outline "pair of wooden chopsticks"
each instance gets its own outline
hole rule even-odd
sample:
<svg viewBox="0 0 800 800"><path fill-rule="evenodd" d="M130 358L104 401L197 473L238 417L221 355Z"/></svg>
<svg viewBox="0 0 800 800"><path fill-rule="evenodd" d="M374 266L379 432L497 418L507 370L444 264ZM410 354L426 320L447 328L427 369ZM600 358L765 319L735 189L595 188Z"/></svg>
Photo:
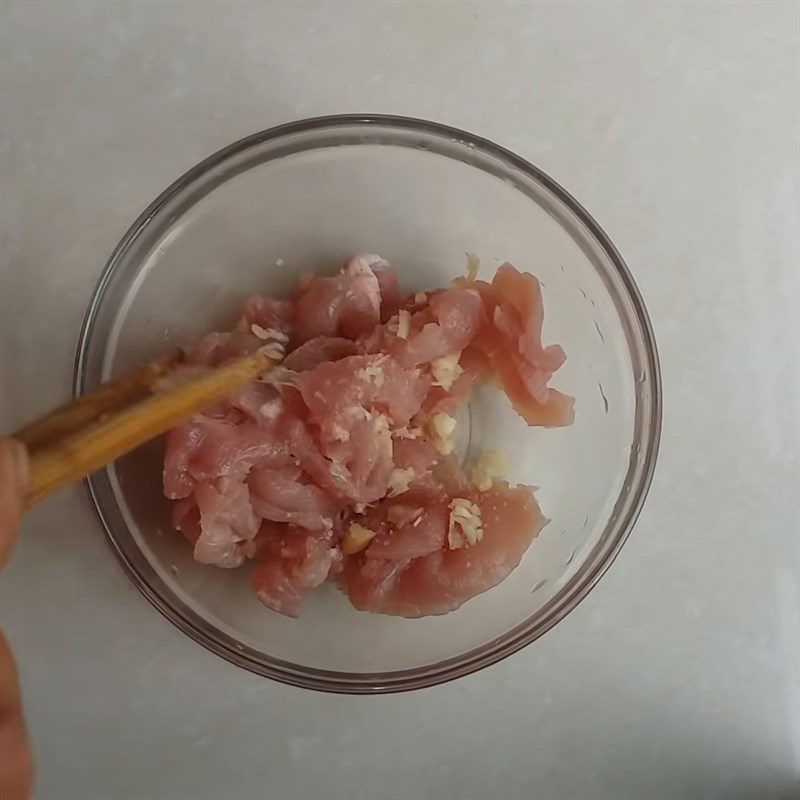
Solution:
<svg viewBox="0 0 800 800"><path fill-rule="evenodd" d="M258 375L272 368L277 361L262 350L226 364L168 390L151 395L155 383L179 363L177 355L149 363L130 376L104 384L99 389L55 410L12 434L28 448L30 457L30 479L24 507L29 508L40 500L66 485L80 479L147 441L171 429L194 413L209 408Z"/></svg>

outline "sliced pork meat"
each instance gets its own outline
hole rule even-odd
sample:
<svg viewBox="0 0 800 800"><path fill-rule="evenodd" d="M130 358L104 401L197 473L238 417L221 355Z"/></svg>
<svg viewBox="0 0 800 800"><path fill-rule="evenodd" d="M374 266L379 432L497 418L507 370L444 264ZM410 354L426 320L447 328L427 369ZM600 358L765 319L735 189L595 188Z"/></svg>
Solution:
<svg viewBox="0 0 800 800"><path fill-rule="evenodd" d="M505 264L490 282L459 278L449 287L402 295L397 273L377 254L353 256L336 275L303 277L286 300L259 294L249 298L233 331L208 334L186 349L184 363L165 380L181 381L271 343L286 353L283 364L172 431L167 437L163 472L164 494L173 501L172 524L189 541L198 562L228 569L253 561L251 583L262 604L293 617L308 593L327 579L338 581L357 609L408 616L444 613L502 581L516 565L544 523L531 488L497 482L499 455L487 456L468 478L454 452L455 415L480 383L500 383L516 410L530 425L567 425L573 416L572 399L548 385L565 358L560 346L542 344L543 305L538 280Z"/></svg>
<svg viewBox="0 0 800 800"><path fill-rule="evenodd" d="M484 281L459 281L460 285L470 288L480 294L485 310L485 322L473 343L474 348L484 353L514 408L529 424L556 427L570 425L574 418L573 399L549 387L548 383L557 369L564 363L565 354L559 345L543 346L541 336L544 313L540 284L532 274L520 272L507 262L499 268L491 284Z"/></svg>
<svg viewBox="0 0 800 800"><path fill-rule="evenodd" d="M363 254L354 256L345 263L345 271L355 274L365 274L370 270L377 278L380 294L380 314L381 322L386 322L399 308L402 301L402 295L399 280L396 272L387 261L377 254Z"/></svg>
<svg viewBox="0 0 800 800"><path fill-rule="evenodd" d="M423 507L418 527L404 525L395 529L389 537L381 533L363 554L348 557L345 572L350 600L358 609L411 617L445 613L459 607L465 601L497 585L516 567L525 552L546 521L542 516L530 487L498 484L485 493L471 492L464 498L451 498L447 504L437 500ZM460 526L451 524L455 499L464 499L470 504L468 521L480 526L480 538L455 548L450 540L450 529L455 527L460 536Z"/></svg>
<svg viewBox="0 0 800 800"><path fill-rule="evenodd" d="M380 285L376 274L367 266L353 258L339 275L328 277L311 276L301 281L293 291L297 344L319 336L354 338L371 332L380 321L381 296Z"/></svg>
<svg viewBox="0 0 800 800"><path fill-rule="evenodd" d="M356 355L359 351L357 344L349 339L334 337L321 336L310 339L288 354L283 363L287 369L300 372L309 370L324 363L337 361L348 356Z"/></svg>
<svg viewBox="0 0 800 800"><path fill-rule="evenodd" d="M409 367L430 362L460 352L472 341L482 324L484 311L480 295L472 289L451 288L431 295L425 307L410 316L407 323L408 331L400 327L401 321L398 314L398 333L405 341L395 343L394 351L400 363Z"/></svg>
<svg viewBox="0 0 800 800"><path fill-rule="evenodd" d="M307 594L326 580L342 558L338 549L327 536L312 533L290 525L281 526L265 523L259 533L258 552L258 564L250 576L251 584L258 598L265 606L288 616L298 616L301 602Z"/></svg>
<svg viewBox="0 0 800 800"><path fill-rule="evenodd" d="M250 500L255 512L264 520L287 523L309 530L332 530L332 516L341 505L336 503L331 496L318 486L308 481L299 468L279 470L261 467L253 469L247 479L251 494Z"/></svg>
<svg viewBox="0 0 800 800"><path fill-rule="evenodd" d="M166 496L173 500L185 497L200 485L224 477L244 479L253 465L260 465L278 468L290 465L292 461L288 440L274 426L268 427L250 420L235 424L198 414L188 422L170 432L167 438L163 477Z"/></svg>
<svg viewBox="0 0 800 800"><path fill-rule="evenodd" d="M243 323L242 327L249 332L278 332L282 335L275 338L288 340L293 334L295 312L294 305L288 300L277 300L265 295L255 295L247 300L244 307L242 317Z"/></svg>
<svg viewBox="0 0 800 800"><path fill-rule="evenodd" d="M194 545L194 557L198 562L225 568L237 567L244 561L243 544L253 539L258 531L259 521L250 503L250 494L245 484L233 478L222 478L214 482L201 483L196 486L194 494L199 514L201 532Z"/></svg>

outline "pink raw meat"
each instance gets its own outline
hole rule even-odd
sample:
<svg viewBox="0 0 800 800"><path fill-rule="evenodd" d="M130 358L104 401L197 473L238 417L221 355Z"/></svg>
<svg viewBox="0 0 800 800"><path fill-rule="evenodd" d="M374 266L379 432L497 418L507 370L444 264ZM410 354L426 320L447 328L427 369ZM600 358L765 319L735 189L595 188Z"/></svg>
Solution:
<svg viewBox="0 0 800 800"><path fill-rule="evenodd" d="M294 307L290 300L277 300L266 295L256 295L251 297L246 301L243 311L243 320L248 330L253 323L266 330L272 329L279 331L291 339L293 333Z"/></svg>
<svg viewBox="0 0 800 800"><path fill-rule="evenodd" d="M387 513L392 516L391 510L400 511L406 520L400 524L390 524L372 540L365 552L365 559L370 559L404 563L440 551L445 544L445 535L449 513L447 505L448 499L443 496L438 497L419 493L409 493L388 506Z"/></svg>
<svg viewBox="0 0 800 800"><path fill-rule="evenodd" d="M298 344L319 336L354 338L370 332L380 321L380 307L381 299L380 286L375 273L363 264L351 261L339 275L327 277L314 276L300 282L292 294L295 306L296 335Z"/></svg>
<svg viewBox="0 0 800 800"><path fill-rule="evenodd" d="M541 331L544 315L540 284L534 276L520 272L509 264L503 264L498 270L491 284L481 281L458 280L459 285L474 289L479 293L484 304L486 320L473 346L485 354L516 411L530 424L554 427L570 425L574 418L574 399L547 386L552 375L564 362L565 354L559 345L542 346Z"/></svg>
<svg viewBox="0 0 800 800"><path fill-rule="evenodd" d="M417 479L426 475L430 474L440 460L440 455L433 444L426 438L395 438L393 444L393 455L396 466L402 469L412 468Z"/></svg>
<svg viewBox="0 0 800 800"><path fill-rule="evenodd" d="M455 414L477 384L498 377L517 411L531 424L558 425L571 421L572 399L547 386L565 357L560 347L541 345L542 301L537 279L504 264L491 283L458 279L450 288L402 297L396 273L381 257L368 254L351 257L337 275L301 279L287 301L259 295L250 298L234 331L208 334L187 350L184 364L170 379L181 380L260 348L268 337L287 345L283 365L232 394L228 399L176 428L167 436L163 475L165 495L174 501L172 523L193 546L196 560L228 569L255 559L252 584L261 602L280 613L296 615L305 595L329 577L343 584L356 608L408 616L444 613L502 580L514 567L544 522L530 487L496 484L483 494L470 486L456 457L442 455L428 435L434 414ZM476 503L482 513L483 537L460 549L452 549L448 534L452 499L461 497Z"/></svg>
<svg viewBox="0 0 800 800"><path fill-rule="evenodd" d="M255 537L259 526L259 521L252 509L248 487L244 484L232 478L222 478L215 482L198 484L194 493L199 511L201 533L194 546L194 558L201 563L227 568L238 567L245 559L241 546Z"/></svg>
<svg viewBox="0 0 800 800"><path fill-rule="evenodd" d="M378 557L380 551L371 552L374 544L363 554L348 558L345 569L350 600L358 609L411 617L445 613L459 607L464 601L497 585L511 572L545 523L530 487L499 484L484 493L473 492L470 498L481 510L484 532L483 539L470 547L450 551L445 545L447 515L442 513L440 505L426 507L424 521L432 527L427 536L443 544L426 555L415 556L418 547L415 530L411 529L407 549L402 547L406 529L401 527L393 535L399 539L383 558Z"/></svg>
<svg viewBox="0 0 800 800"><path fill-rule="evenodd" d="M483 309L480 297L477 293L468 289L452 288L432 295L426 308L412 315L411 320L411 332L406 342L396 348L398 360L406 366L426 363L438 358L460 352L470 343L482 325Z"/></svg>
<svg viewBox="0 0 800 800"><path fill-rule="evenodd" d="M301 602L309 592L325 581L341 559L339 551L326 536L313 534L301 529L290 526L265 523L259 535L257 558L260 562L251 574L250 580L258 598L265 606L288 616L297 616Z"/></svg>
<svg viewBox="0 0 800 800"><path fill-rule="evenodd" d="M358 347L353 341L343 338L322 336L311 339L307 341L288 354L283 364L287 369L298 371L307 371L321 364L338 360L358 353Z"/></svg>
<svg viewBox="0 0 800 800"><path fill-rule="evenodd" d="M363 417L359 408L387 414L397 426L405 426L419 409L430 384L429 379L417 371L404 369L391 357L384 355L346 357L335 362L323 363L295 377L293 383L300 391L314 422L320 426L324 438L340 441L355 420Z"/></svg>
<svg viewBox="0 0 800 800"><path fill-rule="evenodd" d="M331 515L341 506L319 487L313 484L301 482L302 472L298 468L278 470L266 468L252 469L248 479L251 495L251 503L257 515L266 520L289 523L310 530L332 529Z"/></svg>
<svg viewBox="0 0 800 800"><path fill-rule="evenodd" d="M291 463L289 444L275 429L247 421L237 424L233 424L201 415L197 415L188 422L170 432L167 438L163 477L165 493L171 500L185 497L203 483L222 477L244 478L251 467L256 464L275 467L285 466Z"/></svg>

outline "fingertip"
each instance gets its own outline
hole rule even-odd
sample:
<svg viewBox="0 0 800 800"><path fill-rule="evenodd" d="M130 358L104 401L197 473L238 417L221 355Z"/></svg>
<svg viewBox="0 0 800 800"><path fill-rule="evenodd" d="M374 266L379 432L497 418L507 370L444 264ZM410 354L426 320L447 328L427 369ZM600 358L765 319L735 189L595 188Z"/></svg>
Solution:
<svg viewBox="0 0 800 800"><path fill-rule="evenodd" d="M23 443L12 437L3 437L3 444L9 448L11 468L17 484L19 491L24 491L27 487L29 480L29 458L27 448Z"/></svg>
<svg viewBox="0 0 800 800"><path fill-rule="evenodd" d="M0 435L0 478L5 483L15 485L22 489L27 485L29 469L27 448L20 442L12 437Z"/></svg>

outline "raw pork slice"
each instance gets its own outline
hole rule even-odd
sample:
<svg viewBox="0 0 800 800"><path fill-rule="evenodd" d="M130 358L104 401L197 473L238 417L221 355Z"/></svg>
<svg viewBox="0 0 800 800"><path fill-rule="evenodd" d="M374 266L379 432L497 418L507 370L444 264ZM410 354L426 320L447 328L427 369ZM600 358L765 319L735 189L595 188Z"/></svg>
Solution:
<svg viewBox="0 0 800 800"><path fill-rule="evenodd" d="M194 558L201 563L227 568L237 567L246 559L241 547L256 536L260 522L252 509L248 488L242 483L232 478L222 478L212 483L204 483L197 486L194 494L199 512L201 532L194 545Z"/></svg>
<svg viewBox="0 0 800 800"><path fill-rule="evenodd" d="M320 336L353 338L371 332L380 321L381 291L377 276L369 267L352 259L339 275L328 277L309 276L298 285L292 294L295 306L296 344Z"/></svg>
<svg viewBox="0 0 800 800"><path fill-rule="evenodd" d="M258 516L265 520L288 523L310 530L323 530L332 528L332 515L340 506L323 490L312 483L302 481L303 473L298 469L287 468L280 470L261 467L252 470L248 479L252 505Z"/></svg>
<svg viewBox="0 0 800 800"><path fill-rule="evenodd" d="M236 424L198 414L188 422L170 432L167 441L163 475L165 494L172 499L186 497L201 484L225 477L243 479L254 464L281 468L291 463L289 444L277 430L249 421Z"/></svg>
<svg viewBox="0 0 800 800"><path fill-rule="evenodd" d="M448 517L441 503L433 502L424 507L421 523L416 528L400 527L390 535L397 539L381 548L378 536L364 554L349 557L345 569L349 597L354 606L363 610L412 617L445 613L459 607L464 601L497 585L516 567L533 539L545 524L531 488L526 486L511 487L499 482L485 493L472 492L468 498L480 508L484 536L476 544L458 549L449 549L446 543ZM423 528L425 540L431 549L427 554L420 555L419 528Z"/></svg>
<svg viewBox="0 0 800 800"><path fill-rule="evenodd" d="M406 341L396 343L394 350L400 363L410 367L421 364L461 351L470 343L480 328L483 320L483 310L480 295L470 288L453 288L432 294L426 307L410 316L409 331Z"/></svg>
<svg viewBox="0 0 800 800"><path fill-rule="evenodd" d="M539 281L532 275L520 272L507 262L499 268L492 282L459 280L458 285L472 288L479 293L483 301L487 319L474 343L474 348L486 354L493 370L516 411L530 424L554 427L570 425L574 418L574 399L547 386L554 372L563 364L565 357L562 347L555 345L544 347L540 338L544 314Z"/></svg>
<svg viewBox="0 0 800 800"><path fill-rule="evenodd" d="M164 494L173 501L172 524L192 546L196 560L226 569L255 561L251 581L259 600L271 609L294 617L307 594L328 578L338 582L358 609L413 617L444 613L497 584L514 568L544 523L531 488L494 481L499 472L489 461L472 471L472 486L454 454L456 415L479 383L499 382L517 411L530 425L567 425L573 416L572 399L549 387L550 378L565 360L561 347L542 345L543 306L538 280L505 264L490 282L459 278L450 287L403 296L395 271L378 255L364 254L350 258L337 275L302 278L287 300L258 295L249 298L233 331L207 334L186 350L184 362L165 378L163 389L271 343L285 353L284 363L168 433L163 468Z"/></svg>
<svg viewBox="0 0 800 800"><path fill-rule="evenodd" d="M287 616L297 616L302 601L309 592L325 581L341 560L341 554L326 535L312 533L296 527L265 523L259 533L257 556L259 563L250 575L251 584L259 600L268 607Z"/></svg>

